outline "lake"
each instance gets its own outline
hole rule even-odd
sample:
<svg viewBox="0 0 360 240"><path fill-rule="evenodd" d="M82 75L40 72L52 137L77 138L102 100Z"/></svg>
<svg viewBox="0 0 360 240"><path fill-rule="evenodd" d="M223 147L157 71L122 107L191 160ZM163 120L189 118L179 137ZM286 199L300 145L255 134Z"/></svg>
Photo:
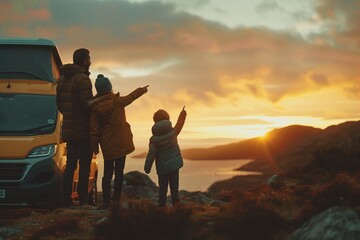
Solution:
<svg viewBox="0 0 360 240"><path fill-rule="evenodd" d="M242 175L259 174L258 172L242 171L233 171L236 169L252 161L251 159L229 160L190 160L184 159L184 166L180 169L179 190L196 191L206 191L211 184L217 181L228 179L234 176ZM140 159L127 156L124 172L125 173L133 171L138 171L144 174L144 159ZM102 156L98 155L99 170L98 185L99 191L101 191L101 181L103 174L103 160ZM154 163L149 177L158 185L158 180L156 172L155 163Z"/></svg>

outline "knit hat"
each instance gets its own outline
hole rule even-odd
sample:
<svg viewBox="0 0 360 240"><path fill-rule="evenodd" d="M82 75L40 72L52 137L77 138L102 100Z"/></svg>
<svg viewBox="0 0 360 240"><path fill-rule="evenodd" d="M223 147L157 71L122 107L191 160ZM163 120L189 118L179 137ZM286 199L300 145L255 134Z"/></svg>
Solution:
<svg viewBox="0 0 360 240"><path fill-rule="evenodd" d="M112 91L112 85L109 79L102 74L99 74L96 79L95 83L95 87L98 94L102 94L107 93Z"/></svg>

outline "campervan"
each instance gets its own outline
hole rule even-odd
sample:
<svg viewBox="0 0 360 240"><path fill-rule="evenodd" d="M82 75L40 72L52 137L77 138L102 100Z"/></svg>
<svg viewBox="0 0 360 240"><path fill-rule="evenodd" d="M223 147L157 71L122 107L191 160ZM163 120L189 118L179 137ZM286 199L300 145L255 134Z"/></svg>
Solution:
<svg viewBox="0 0 360 240"><path fill-rule="evenodd" d="M60 73L61 59L56 46L53 41L46 39L18 39L9 38L0 40L0 205L47 205L53 208L59 205L61 194L62 174L66 165L66 144L62 141L61 134L62 114L57 110L56 99L56 88ZM97 160L93 157L89 182L90 203L96 201L97 187ZM76 187L79 173L76 171L73 183L73 199L77 198Z"/></svg>

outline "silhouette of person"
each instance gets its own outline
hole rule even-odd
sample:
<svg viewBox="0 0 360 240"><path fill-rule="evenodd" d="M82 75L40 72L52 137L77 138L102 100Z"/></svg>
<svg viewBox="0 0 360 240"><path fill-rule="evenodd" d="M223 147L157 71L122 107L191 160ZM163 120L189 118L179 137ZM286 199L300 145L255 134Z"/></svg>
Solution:
<svg viewBox="0 0 360 240"><path fill-rule="evenodd" d="M173 129L169 114L166 111L161 109L154 113L153 118L155 123L152 127L152 136L149 141L149 148L145 162L144 171L148 174L151 170L153 162L155 161L158 178L159 190L159 207L166 207L166 197L169 184L170 186L171 196L173 207L180 203L178 194L179 186L179 169L183 166L183 162L177 138L183 127L187 114L184 107L180 113L176 124Z"/></svg>
<svg viewBox="0 0 360 240"><path fill-rule="evenodd" d="M66 143L67 149L67 160L65 170L63 176L62 203L62 207L70 207L73 203L71 198L74 172L79 161L79 178L77 190L79 195L80 205L88 204L88 180L90 172L90 166L92 158L92 153L90 139L90 108L88 102L93 98L92 89L92 85L89 77L90 73L89 70L91 63L89 50L82 48L73 52L73 63L64 65L60 67L61 75L57 87L57 107L63 116L62 137Z"/></svg>
<svg viewBox="0 0 360 240"><path fill-rule="evenodd" d="M103 200L103 204L97 209L105 209L110 206L111 182L113 176L113 172L115 172L115 176L113 198L114 201L119 202L121 196L123 181L123 172L125 164L126 155L134 151L135 149L133 141L133 137L129 123L126 121L125 108L135 100L147 92L147 86L138 88L126 96L121 96L112 92L112 85L109 79L100 74L99 74L95 83L97 94L91 103L92 107L91 118L91 137L92 147L95 154L99 154L99 143L104 157L104 172L102 180Z"/></svg>

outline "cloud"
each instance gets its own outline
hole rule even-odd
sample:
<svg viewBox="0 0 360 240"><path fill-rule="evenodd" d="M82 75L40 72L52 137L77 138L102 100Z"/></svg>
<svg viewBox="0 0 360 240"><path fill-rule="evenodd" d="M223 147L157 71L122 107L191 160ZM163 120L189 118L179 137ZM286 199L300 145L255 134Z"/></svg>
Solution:
<svg viewBox="0 0 360 240"><path fill-rule="evenodd" d="M317 12L320 19L327 23L326 25L327 35L333 42L337 47L341 47L350 48L359 50L360 44L360 35L359 31L360 27L360 17L358 9L360 8L360 2L356 0L349 0L345 1L337 0L319 0L319 3L317 7Z"/></svg>
<svg viewBox="0 0 360 240"><path fill-rule="evenodd" d="M321 85L328 85L329 82L328 81L327 76L320 74L316 73L312 73L314 74L311 74L310 79L315 83Z"/></svg>
<svg viewBox="0 0 360 240"><path fill-rule="evenodd" d="M177 1L133 3L125 1L90 1L50 0L48 1L34 1L38 4L24 4L20 7L18 1L2 1L0 11L0 22L3 23L0 32L2 36L48 37L55 40L65 61L69 61L73 50L80 47L90 48L93 63L92 68L93 73L103 72L111 76L115 82L115 86L128 91L135 87L150 83L152 93L162 102L169 101L175 105L191 101L195 104L212 106L219 103L221 98L232 99L232 105L241 100L244 94L276 104L284 98L317 91L319 87L326 88L357 78L358 74L354 67L360 64L359 51L353 52L327 41L317 41L321 39L334 39L340 44L358 39L356 33L360 21L356 22L359 18L355 13L357 1L350 1L350 7L337 0L321 1L317 9L319 17L322 21L337 22L337 11L342 12L346 20L346 31L336 32L331 37L328 32L316 34L309 40L294 32L278 31L266 28L245 27L232 29L215 22L208 21L180 10L176 7ZM259 6L263 10L280 10L278 5L270 3ZM207 1L195 1L196 5L207 4ZM29 13L28 17L21 17L23 13ZM347 85L347 89L357 89Z"/></svg>
<svg viewBox="0 0 360 240"><path fill-rule="evenodd" d="M171 3L176 5L178 9L187 9L200 8L204 6L209 4L210 2L210 0L161 0L162 3Z"/></svg>
<svg viewBox="0 0 360 240"><path fill-rule="evenodd" d="M264 120L256 118L237 118L217 117L213 117L211 118L206 118L207 126L218 126L220 125L225 126L229 126L248 125L267 125L272 123L269 121ZM201 119L200 117L199 121L194 125L200 126L201 124L200 120L204 121L206 119Z"/></svg>
<svg viewBox="0 0 360 240"><path fill-rule="evenodd" d="M275 2L277 1L267 1L260 3L256 8L256 10L260 13L265 13L275 11L285 12L285 9L278 5L279 4Z"/></svg>
<svg viewBox="0 0 360 240"><path fill-rule="evenodd" d="M0 24L4 25L7 24L10 26L20 23L21 24L31 24L31 22L43 22L49 20L51 16L51 12L47 8L47 4L43 1L35 1L30 4L29 8L23 6L21 1L16 0L12 1L6 0L0 1L0 13L1 11L0 20Z"/></svg>

